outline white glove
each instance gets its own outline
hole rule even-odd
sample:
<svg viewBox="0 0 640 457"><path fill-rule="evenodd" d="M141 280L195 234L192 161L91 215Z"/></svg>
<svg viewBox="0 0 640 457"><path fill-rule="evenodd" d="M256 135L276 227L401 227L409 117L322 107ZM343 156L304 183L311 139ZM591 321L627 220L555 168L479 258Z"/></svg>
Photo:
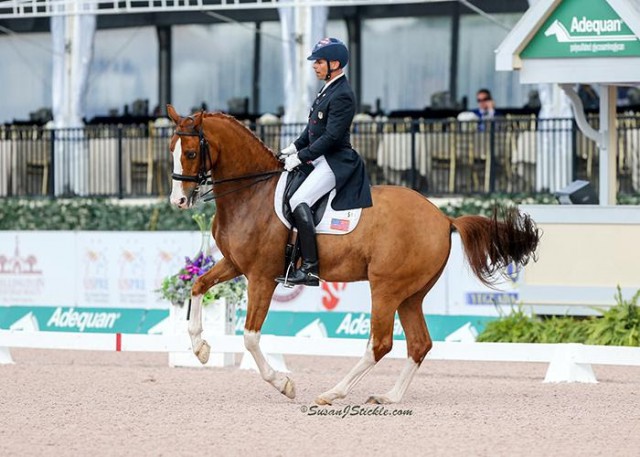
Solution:
<svg viewBox="0 0 640 457"><path fill-rule="evenodd" d="M278 153L278 157L281 159L287 158L287 157L297 153L298 152L296 147L294 143L291 143L290 145L283 149Z"/></svg>
<svg viewBox="0 0 640 457"><path fill-rule="evenodd" d="M295 155L290 155L286 157L284 167L286 171L291 171L302 163L297 154L293 154Z"/></svg>

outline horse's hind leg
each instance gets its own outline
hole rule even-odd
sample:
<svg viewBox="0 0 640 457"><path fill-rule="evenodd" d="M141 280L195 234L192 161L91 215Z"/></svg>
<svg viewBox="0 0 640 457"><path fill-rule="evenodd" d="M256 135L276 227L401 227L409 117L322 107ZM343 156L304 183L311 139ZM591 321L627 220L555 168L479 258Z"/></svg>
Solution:
<svg viewBox="0 0 640 457"><path fill-rule="evenodd" d="M191 300L191 307L188 328L192 343L192 350L202 364L204 364L208 361L210 353L210 346L202 337L203 326L202 323L202 300L204 293L213 286L219 283L236 277L240 274L232 264L227 259L223 258L204 274L196 279L192 289Z"/></svg>
<svg viewBox="0 0 640 457"><path fill-rule="evenodd" d="M395 310L396 306L388 305L393 302L391 297L387 297L389 300L377 299L374 293L371 322L371 335L364 355L352 370L333 388L317 397L315 401L320 405L330 405L334 400L344 398L352 389L375 365L379 360L391 350L393 342L393 330ZM380 303L386 303L384 307L379 306Z"/></svg>
<svg viewBox="0 0 640 457"><path fill-rule="evenodd" d="M284 395L291 399L295 398L295 389L293 381L288 377L280 373L278 373L270 366L260 348L259 343L261 334L260 332L268 311L276 284L273 280L256 278L251 277L249 281L248 296L248 306L244 334L244 341L246 349L250 352L254 359L261 375L264 380L268 382L280 392Z"/></svg>
<svg viewBox="0 0 640 457"><path fill-rule="evenodd" d="M387 404L396 403L401 401L417 370L432 346L432 341L430 337L422 311L422 302L430 286L408 298L399 306L398 311L399 317L405 333L406 337L408 356L406 363L395 385L390 391L383 395L372 395L366 403Z"/></svg>

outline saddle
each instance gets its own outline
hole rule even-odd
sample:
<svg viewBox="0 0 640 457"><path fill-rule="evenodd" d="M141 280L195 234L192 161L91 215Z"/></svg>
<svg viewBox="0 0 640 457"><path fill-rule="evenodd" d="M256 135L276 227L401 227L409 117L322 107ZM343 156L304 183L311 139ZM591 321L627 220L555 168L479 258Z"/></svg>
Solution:
<svg viewBox="0 0 640 457"><path fill-rule="evenodd" d="M312 164L302 164L292 171L281 176L276 187L274 198L274 210L279 219L289 230L289 236L285 252L285 277L287 269L295 266L300 258L300 247L298 242L293 242L294 234L294 222L292 216L292 209L289 204L289 200L314 168ZM336 188L315 203L311 209L317 234L326 234L334 236L346 235L357 227L362 210L361 208L345 210L336 210L332 208L331 203L336 194Z"/></svg>
<svg viewBox="0 0 640 457"><path fill-rule="evenodd" d="M283 215L292 227L294 223L292 216L292 209L289 203L290 199L313 170L314 166L309 163L304 163L288 173L283 200ZM318 225L322 219L328 203L330 193L327 193L316 202L311 208L313 215L314 224Z"/></svg>

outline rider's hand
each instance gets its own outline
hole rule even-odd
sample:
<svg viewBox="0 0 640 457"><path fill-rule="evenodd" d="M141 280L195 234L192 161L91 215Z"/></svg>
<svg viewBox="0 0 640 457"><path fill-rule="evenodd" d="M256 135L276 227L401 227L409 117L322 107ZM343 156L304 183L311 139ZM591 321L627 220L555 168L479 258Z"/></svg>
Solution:
<svg viewBox="0 0 640 457"><path fill-rule="evenodd" d="M294 143L291 143L290 145L283 149L278 153L278 157L281 161L292 155L297 153L297 149Z"/></svg>
<svg viewBox="0 0 640 457"><path fill-rule="evenodd" d="M302 163L297 154L293 154L286 157L284 166L285 170L290 171L291 171Z"/></svg>

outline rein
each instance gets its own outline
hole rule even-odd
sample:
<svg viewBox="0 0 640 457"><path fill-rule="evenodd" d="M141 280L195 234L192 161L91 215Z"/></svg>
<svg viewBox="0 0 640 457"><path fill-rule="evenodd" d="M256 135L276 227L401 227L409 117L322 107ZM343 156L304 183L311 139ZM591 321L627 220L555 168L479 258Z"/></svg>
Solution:
<svg viewBox="0 0 640 457"><path fill-rule="evenodd" d="M209 147L201 128L199 131L183 132L174 132L179 136L199 136L200 142L200 169L197 175L185 175L172 173L172 179L179 181L190 182L196 182L198 186L207 185L214 185L253 179L249 184L240 186L229 190L219 194L213 194L213 188L207 191L200 197L205 201L211 201L247 188L269 179L273 176L283 173L285 170L276 170L256 173L235 177L213 180L210 173L207 169L206 161L208 156Z"/></svg>
<svg viewBox="0 0 640 457"><path fill-rule="evenodd" d="M213 194L213 188L204 193L201 197L206 202L220 198L227 195L250 187L261 182L266 181L275 175L283 172L283 170L266 172L255 175L248 175L216 181L210 181L206 184L214 184L222 182L232 182L247 179L253 179L255 180L245 185L239 186L219 194ZM210 193L213 195L208 195Z"/></svg>

